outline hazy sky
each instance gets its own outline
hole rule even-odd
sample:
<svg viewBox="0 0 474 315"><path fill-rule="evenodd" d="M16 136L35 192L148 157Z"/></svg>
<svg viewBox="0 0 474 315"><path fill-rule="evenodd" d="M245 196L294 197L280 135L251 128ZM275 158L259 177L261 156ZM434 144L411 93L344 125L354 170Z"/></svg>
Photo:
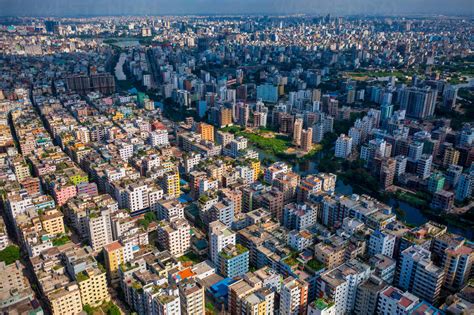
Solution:
<svg viewBox="0 0 474 315"><path fill-rule="evenodd" d="M381 14L393 15L404 14L451 14L474 15L474 0L0 0L0 15L5 16L66 16L89 15L144 15L179 14L250 14L254 13L277 14L305 13L324 14L328 13L341 15L362 14L372 15Z"/></svg>

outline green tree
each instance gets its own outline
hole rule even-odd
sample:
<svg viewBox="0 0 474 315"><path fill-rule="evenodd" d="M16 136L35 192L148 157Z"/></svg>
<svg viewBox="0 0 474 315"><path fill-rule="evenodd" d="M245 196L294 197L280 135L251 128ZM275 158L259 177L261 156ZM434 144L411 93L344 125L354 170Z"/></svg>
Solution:
<svg viewBox="0 0 474 315"><path fill-rule="evenodd" d="M18 246L14 245L10 245L3 249L0 253L0 261L3 261L7 265L11 264L20 259L20 250Z"/></svg>
<svg viewBox="0 0 474 315"><path fill-rule="evenodd" d="M87 313L88 315L92 315L94 311L94 310L90 305L86 304L83 307L83 311Z"/></svg>

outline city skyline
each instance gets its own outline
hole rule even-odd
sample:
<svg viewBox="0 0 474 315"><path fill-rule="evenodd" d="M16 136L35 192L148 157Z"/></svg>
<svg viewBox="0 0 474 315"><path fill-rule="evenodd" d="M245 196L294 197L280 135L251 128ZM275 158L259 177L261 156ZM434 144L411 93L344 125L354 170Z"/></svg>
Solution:
<svg viewBox="0 0 474 315"><path fill-rule="evenodd" d="M474 18L449 15L407 15L402 12L470 12L465 0L449 8L439 0L407 1L288 1L177 0L173 2L134 0L63 1L8 1L0 0L2 14L14 14L0 19L0 314L60 315L125 314L156 315L278 314L285 315L423 315L467 314L474 306L474 34Z"/></svg>
<svg viewBox="0 0 474 315"><path fill-rule="evenodd" d="M403 0L399 1L383 0L379 1L365 0L350 1L346 0L324 1L298 0L289 2L281 0L272 1L268 0L258 1L253 0L233 1L197 0L199 1L181 0L170 2L162 0L154 1L144 0L130 1L120 0L116 1L106 0L100 0L96 1L90 0L81 1L75 0L70 1L52 0L41 1L29 0L14 1L10 0L0 0L1 11L0 16L36 16L40 17L107 16L186 15L256 15L260 14L279 15L304 14L314 15L331 14L344 16L359 15L373 16L402 15L453 15L470 16L474 15L474 7L470 0L458 0L450 1L449 7L443 0L419 0L415 1Z"/></svg>

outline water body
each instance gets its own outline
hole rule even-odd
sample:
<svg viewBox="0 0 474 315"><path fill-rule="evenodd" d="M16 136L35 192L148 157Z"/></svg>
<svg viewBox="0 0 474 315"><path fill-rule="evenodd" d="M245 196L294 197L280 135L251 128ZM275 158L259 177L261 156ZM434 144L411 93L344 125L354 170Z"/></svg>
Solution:
<svg viewBox="0 0 474 315"><path fill-rule="evenodd" d="M431 219L436 222L443 224L447 226L449 232L463 236L470 240L474 240L474 231L468 228L464 228L451 224L448 222L440 222L439 218L437 217L430 218L427 214L423 213L421 210L416 208L405 202L392 199L388 203L392 206L397 206L401 209L403 213L397 213L397 218L410 225L419 226L425 223Z"/></svg>
<svg viewBox="0 0 474 315"><path fill-rule="evenodd" d="M123 71L123 66L127 56L125 53L121 53L118 61L115 67L115 75L117 79L117 80L122 81L126 80L127 78L124 72Z"/></svg>

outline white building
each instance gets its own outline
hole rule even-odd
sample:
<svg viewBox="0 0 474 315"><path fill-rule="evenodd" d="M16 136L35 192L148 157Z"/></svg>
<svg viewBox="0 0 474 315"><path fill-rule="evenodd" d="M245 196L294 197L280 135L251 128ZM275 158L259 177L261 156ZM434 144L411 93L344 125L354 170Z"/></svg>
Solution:
<svg viewBox="0 0 474 315"><path fill-rule="evenodd" d="M136 182L131 184L125 189L124 194L124 206L129 209L133 212L146 209L155 206L159 200L163 198L163 190L155 187L150 186L144 182Z"/></svg>
<svg viewBox="0 0 474 315"><path fill-rule="evenodd" d="M406 290L431 303L435 303L439 296L444 277L444 271L442 268L435 266L431 260L431 252L428 250L418 245L414 245L404 250L399 258L400 264L400 274L398 283L398 287L404 290Z"/></svg>
<svg viewBox="0 0 474 315"><path fill-rule="evenodd" d="M265 182L270 183L272 183L278 174L284 174L289 173L290 169L286 163L282 162L276 162L271 165L267 168L265 169L264 178Z"/></svg>
<svg viewBox="0 0 474 315"><path fill-rule="evenodd" d="M133 156L133 145L131 144L121 144L119 148L119 153L122 160L127 161L128 161L129 158Z"/></svg>
<svg viewBox="0 0 474 315"><path fill-rule="evenodd" d="M349 313L353 310L355 303L357 288L360 284L369 278L371 274L371 270L369 266L356 259L352 259L336 268L323 273L319 281L319 290L320 295L335 303L336 314L344 314Z"/></svg>
<svg viewBox="0 0 474 315"><path fill-rule="evenodd" d="M182 218L176 218L171 220L171 222L162 221L162 222L158 227L158 239L160 246L169 251L172 255L177 256L181 256L190 250L190 244L191 236L190 231L190 226L187 220Z"/></svg>
<svg viewBox="0 0 474 315"><path fill-rule="evenodd" d="M184 218L184 207L182 203L175 199L171 199L167 200L162 200L156 203L156 205L149 210L155 212L159 220L170 220L174 218Z"/></svg>
<svg viewBox="0 0 474 315"><path fill-rule="evenodd" d="M337 140L336 139L335 152L335 156L341 158L346 158L351 154L352 148L352 138L345 135L346 134L341 134Z"/></svg>
<svg viewBox="0 0 474 315"><path fill-rule="evenodd" d="M209 224L209 236L210 240L209 243L210 253L210 257L216 266L219 266L219 254L223 248L230 244L235 245L236 243L236 234L227 227L226 225L219 221L214 221Z"/></svg>
<svg viewBox="0 0 474 315"><path fill-rule="evenodd" d="M168 134L167 130L163 130L159 129L161 130L156 130L150 133L149 139L148 140L150 145L151 145L155 147L161 147L169 145L169 141Z"/></svg>
<svg viewBox="0 0 474 315"><path fill-rule="evenodd" d="M424 154L423 154L417 162L417 167L416 171L417 175L423 179L427 179L431 174L432 159L432 155Z"/></svg>
<svg viewBox="0 0 474 315"><path fill-rule="evenodd" d="M419 299L415 296L407 292L404 292L397 288L392 286L391 286L380 292L377 305L377 314L382 315L408 315L413 308L418 304Z"/></svg>
<svg viewBox="0 0 474 315"><path fill-rule="evenodd" d="M351 127L348 133L348 136L352 138L352 147L353 151L360 143L361 139L361 133L360 129L353 127Z"/></svg>
<svg viewBox="0 0 474 315"><path fill-rule="evenodd" d="M110 218L110 214L108 210L104 210L99 214L95 212L93 214L89 214L86 220L86 224L89 242L91 246L94 250L100 250L106 245L113 241L113 237Z"/></svg>
<svg viewBox="0 0 474 315"><path fill-rule="evenodd" d="M395 246L396 238L394 235L384 233L378 230L376 230L370 235L368 249L368 253L369 257L375 256L377 254L382 254L389 257L393 256Z"/></svg>
<svg viewBox="0 0 474 315"><path fill-rule="evenodd" d="M280 293L280 314L284 315L303 314L305 313L305 309L307 305L308 285L303 281L290 276L284 280L281 286Z"/></svg>
<svg viewBox="0 0 474 315"><path fill-rule="evenodd" d="M184 168L187 173L192 172L190 171L194 170L194 167L198 165L201 160L202 157L201 154L193 152L191 152L183 158Z"/></svg>
<svg viewBox="0 0 474 315"><path fill-rule="evenodd" d="M242 137L240 136L230 142L230 148L231 156L235 158L236 157L238 157L239 153L239 151L244 150L247 148L248 144L248 140L244 137Z"/></svg>

